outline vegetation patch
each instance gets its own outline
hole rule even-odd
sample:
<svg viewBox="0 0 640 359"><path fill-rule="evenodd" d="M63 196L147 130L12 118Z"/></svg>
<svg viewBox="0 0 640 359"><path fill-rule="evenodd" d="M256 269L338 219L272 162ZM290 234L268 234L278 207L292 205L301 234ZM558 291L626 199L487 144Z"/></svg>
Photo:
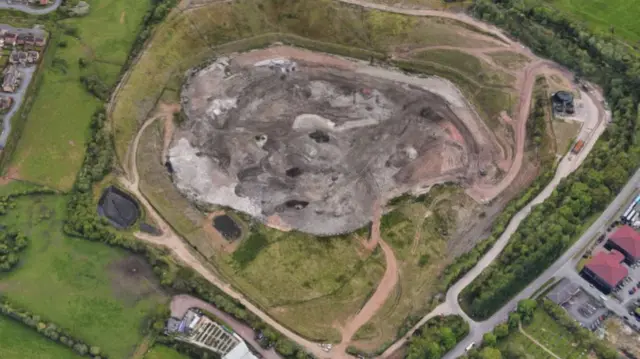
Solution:
<svg viewBox="0 0 640 359"><path fill-rule="evenodd" d="M18 264L21 252L27 247L28 241L26 237L19 232L2 230L0 233L0 272L5 272L9 271Z"/></svg>
<svg viewBox="0 0 640 359"><path fill-rule="evenodd" d="M68 237L62 233L62 223L68 198L60 196L32 196L15 199L16 207L0 219L1 224L19 230L31 239L31 243L24 252L21 266L8 274L0 275L0 284L7 299L19 306L42 315L86 341L99 346L112 357L122 358L128 355L142 338L141 327L146 317L158 304L167 301L163 293L153 292L138 296L134 300L117 298L124 292L115 292L112 282L115 278L111 277L109 269L112 263L121 261L127 256L125 252L102 245ZM138 286L145 286L151 278L138 277Z"/></svg>
<svg viewBox="0 0 640 359"><path fill-rule="evenodd" d="M435 359L441 358L458 343L468 335L469 331L469 324L465 322L462 317L455 315L456 316L438 316L430 319L422 326L416 330L410 341L406 359L430 358Z"/></svg>

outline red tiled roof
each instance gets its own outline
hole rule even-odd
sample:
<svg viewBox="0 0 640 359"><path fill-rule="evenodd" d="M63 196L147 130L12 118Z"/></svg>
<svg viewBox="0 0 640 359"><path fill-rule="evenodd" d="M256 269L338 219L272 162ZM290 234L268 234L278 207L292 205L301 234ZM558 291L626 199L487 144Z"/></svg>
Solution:
<svg viewBox="0 0 640 359"><path fill-rule="evenodd" d="M614 233L610 235L609 239L627 252L627 253L636 258L640 258L640 236L631 226L625 225L618 228Z"/></svg>
<svg viewBox="0 0 640 359"><path fill-rule="evenodd" d="M628 269L621 265L621 263L624 259L624 255L618 251L614 250L610 252L603 251L597 254L584 266L611 286L615 286L624 278L628 275Z"/></svg>

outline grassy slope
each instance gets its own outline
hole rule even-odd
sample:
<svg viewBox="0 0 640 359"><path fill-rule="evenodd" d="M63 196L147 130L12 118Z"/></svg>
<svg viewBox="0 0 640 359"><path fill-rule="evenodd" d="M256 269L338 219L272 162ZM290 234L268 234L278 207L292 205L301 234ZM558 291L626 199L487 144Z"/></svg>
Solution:
<svg viewBox="0 0 640 359"><path fill-rule="evenodd" d="M81 358L68 348L54 342L19 323L2 316L0 316L0 348L0 358L5 359L22 359L26 358L33 359L77 359ZM168 359L172 357L166 357Z"/></svg>
<svg viewBox="0 0 640 359"><path fill-rule="evenodd" d="M68 238L61 233L62 220L66 207L66 198L59 196L23 198L17 201L17 207L5 217L0 218L0 223L20 229L32 240L18 269L0 276L2 291L11 301L51 320L89 343L102 347L104 352L115 358L125 358L142 337L140 330L144 317L156 304L165 300L164 296L153 294L139 297L129 288L122 288L116 282L109 266L128 256L126 252L84 240ZM142 280L136 286L144 286L146 282ZM42 219L43 215L50 215L50 219Z"/></svg>
<svg viewBox="0 0 640 359"><path fill-rule="evenodd" d="M442 217L451 223L446 227L454 228L457 217L461 212L468 212L465 217L477 218L476 207L472 200L457 187L436 187L421 201L407 201L397 205L395 210L385 215L381 222L381 236L392 247L399 264L399 282L391 297L387 300L382 308L356 335L360 341L355 345L359 348L371 351L377 349L390 339L394 338L402 326L406 327L407 316L417 320L424 315L436 304L432 300L434 295L443 291L437 275L452 259L447 248L448 238L440 233L438 228L443 228Z"/></svg>
<svg viewBox="0 0 640 359"><path fill-rule="evenodd" d="M88 16L63 21L65 25L78 28L80 40L67 36L62 36L61 40L67 42L67 47L61 48L51 44L55 57L67 61L67 73L55 68L46 68L43 82L31 111L28 116L25 130L12 160L12 166L17 166L22 178L41 183L63 190L70 190L83 158L88 125L92 113L101 102L85 91L79 80L80 75L97 72L104 82L112 86L116 83L118 74L127 57L128 51L136 36L141 20L149 6L148 0L137 1L117 0L90 0L91 11ZM94 61L87 69L80 69L77 62L80 57ZM122 24L120 20L123 12L125 12Z"/></svg>

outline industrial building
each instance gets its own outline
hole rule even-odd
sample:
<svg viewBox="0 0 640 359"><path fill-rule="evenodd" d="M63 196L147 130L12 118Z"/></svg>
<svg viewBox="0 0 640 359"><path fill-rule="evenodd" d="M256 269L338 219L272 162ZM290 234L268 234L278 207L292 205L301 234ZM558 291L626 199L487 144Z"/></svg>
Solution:
<svg viewBox="0 0 640 359"><path fill-rule="evenodd" d="M640 236L630 225L623 225L610 235L605 247L610 250L616 250L623 254L625 258L625 262L630 265L640 260Z"/></svg>
<svg viewBox="0 0 640 359"><path fill-rule="evenodd" d="M610 293L628 274L628 269L621 264L625 259L625 255L616 250L609 252L605 251L597 253L584 267L581 272L581 275L587 280L599 288L603 292L606 294Z"/></svg>
<svg viewBox="0 0 640 359"><path fill-rule="evenodd" d="M570 115L574 114L575 110L574 103L574 96L570 92L564 91L558 91L552 95L552 100L554 112L558 114L565 114Z"/></svg>
<svg viewBox="0 0 640 359"><path fill-rule="evenodd" d="M202 314L200 310L192 308L187 311L182 319L174 318L170 318L165 329L167 334L174 335L176 339L210 350L219 355L223 359L258 359L241 337L231 330Z"/></svg>

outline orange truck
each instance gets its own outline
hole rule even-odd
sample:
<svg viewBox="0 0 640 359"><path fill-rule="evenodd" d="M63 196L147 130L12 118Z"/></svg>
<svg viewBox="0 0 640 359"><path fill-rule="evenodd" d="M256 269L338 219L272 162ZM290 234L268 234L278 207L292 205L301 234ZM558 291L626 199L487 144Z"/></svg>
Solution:
<svg viewBox="0 0 640 359"><path fill-rule="evenodd" d="M584 140L578 140L574 145L572 149L572 153L577 154L581 151L584 145Z"/></svg>

